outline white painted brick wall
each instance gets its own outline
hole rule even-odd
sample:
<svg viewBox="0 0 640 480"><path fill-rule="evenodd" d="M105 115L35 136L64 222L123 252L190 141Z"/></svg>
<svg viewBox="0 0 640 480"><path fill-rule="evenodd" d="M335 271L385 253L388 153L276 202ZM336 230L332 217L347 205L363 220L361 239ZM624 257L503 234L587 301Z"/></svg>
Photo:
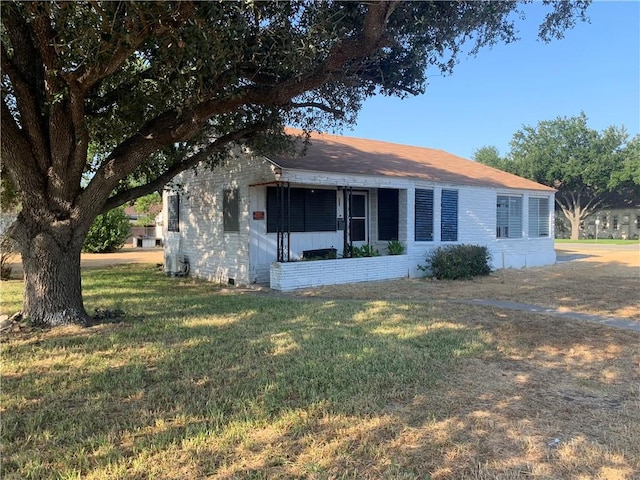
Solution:
<svg viewBox="0 0 640 480"><path fill-rule="evenodd" d="M220 283L228 283L230 278L237 284L248 284L251 280L249 276L249 185L274 180L272 167L266 160L245 155L239 155L227 163L212 170L199 168L196 175L193 171L185 172L175 179L175 183L184 185L180 198L180 232L166 232L165 255L180 253L185 255L190 263L191 275ZM223 191L237 188L239 193L239 232L224 232L222 211Z"/></svg>
<svg viewBox="0 0 640 480"><path fill-rule="evenodd" d="M270 276L270 285L272 289L286 291L303 288L327 285L352 283L408 277L408 266L406 254L396 256L386 256L359 258L312 261L281 263L275 262L271 265Z"/></svg>
<svg viewBox="0 0 640 480"><path fill-rule="evenodd" d="M453 242L440 242L440 201L442 188L457 189L459 193L458 243L486 245L492 253L492 268L530 267L554 263L553 217L550 226L551 236L543 238L496 239L496 198L498 194L524 195L525 223L527 229L526 208L529 195L539 196L540 192L507 191L477 187L431 184L404 178L368 177L360 175L346 175L301 171L283 171L283 180L302 186L350 186L356 188L371 189L371 241L376 244L376 221L377 199L374 188L398 188L400 192L400 210L399 227L400 239L406 247L406 255L357 259L326 260L318 262L297 262L286 264L270 264L276 257L276 234L266 234L266 221L251 221L252 211L264 209L265 186L260 185L274 180L273 166L266 159L240 155L233 161L212 171L199 169L198 174L184 172L175 182L185 185L180 204L180 232L167 232L164 221L165 255L183 253L190 262L192 275L225 284L231 277L238 285L270 279L274 288L287 289L326 284L321 282L340 283L424 275L416 266L424 264L427 251ZM434 242L414 242L415 188L432 188L434 192ZM292 234L291 247L294 259L307 249L335 247L341 252L343 231L332 232ZM240 232L223 233L222 206L223 189L238 188L240 199ZM250 245L260 245L260 261L250 265ZM375 246L384 254L387 242L378 242ZM351 261L360 263L357 268L345 267ZM552 216L554 202L552 196L549 203ZM250 224L254 229L254 239L250 234Z"/></svg>

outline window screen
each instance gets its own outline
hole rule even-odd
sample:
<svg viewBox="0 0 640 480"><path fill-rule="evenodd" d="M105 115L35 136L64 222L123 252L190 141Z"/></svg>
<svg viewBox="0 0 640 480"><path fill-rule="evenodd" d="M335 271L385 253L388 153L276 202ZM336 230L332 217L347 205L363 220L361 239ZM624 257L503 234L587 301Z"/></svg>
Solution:
<svg viewBox="0 0 640 480"><path fill-rule="evenodd" d="M278 231L279 224L283 231L299 232L322 231L336 231L336 190L295 188L281 189L282 199L278 195L278 189L274 187L267 187L267 232L272 233Z"/></svg>
<svg viewBox="0 0 640 480"><path fill-rule="evenodd" d="M507 196L499 195L497 198L497 209L496 234L497 238L522 238L522 196Z"/></svg>
<svg viewBox="0 0 640 480"><path fill-rule="evenodd" d="M550 220L549 213L549 198L529 198L529 237L549 237L549 224Z"/></svg>

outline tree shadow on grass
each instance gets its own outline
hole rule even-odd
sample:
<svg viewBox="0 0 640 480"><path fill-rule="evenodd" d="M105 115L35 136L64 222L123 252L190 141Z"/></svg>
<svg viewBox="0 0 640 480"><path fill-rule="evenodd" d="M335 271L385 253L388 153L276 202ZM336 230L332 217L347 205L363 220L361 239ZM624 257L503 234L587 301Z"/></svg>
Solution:
<svg viewBox="0 0 640 480"><path fill-rule="evenodd" d="M5 346L6 357L28 362L23 368L13 367L3 382L3 393L23 398L7 402L3 414L4 473L22 477L31 468L39 479L72 474L122 477L199 478L286 478L346 476L423 478L430 471L437 478L462 478L483 462L503 461L502 469L531 470L530 449L520 438L530 434L527 428L551 435L556 431L536 420L548 409L558 422L553 428L570 428L571 410L554 411L559 395L545 401L545 396L563 381L562 395L575 397L589 372L608 370L614 376L619 351L605 351L621 342L616 335L587 334L574 323L495 312L496 318L488 318L475 307L458 305L447 309L423 303L366 301L307 301L250 295L220 295L209 285L151 276L142 292L132 291L127 283L106 292L114 278L107 276L88 287L92 303L120 301L125 309L134 311L150 301L144 320L38 336ZM600 377L588 379L596 390L609 385ZM545 463L544 449L532 449L538 461ZM552 327L559 334L550 338L542 333ZM591 348L599 348L604 354L588 356ZM128 280L133 284L145 279L145 275Z"/></svg>

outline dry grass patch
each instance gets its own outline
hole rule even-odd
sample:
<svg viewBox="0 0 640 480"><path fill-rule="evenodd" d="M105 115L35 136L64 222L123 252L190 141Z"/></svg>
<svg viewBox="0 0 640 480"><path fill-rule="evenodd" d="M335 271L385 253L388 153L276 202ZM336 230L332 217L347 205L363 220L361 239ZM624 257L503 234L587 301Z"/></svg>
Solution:
<svg viewBox="0 0 640 480"><path fill-rule="evenodd" d="M84 279L89 307L118 307L129 313L124 322L85 329L74 328L18 332L2 341L1 446L2 478L13 479L274 479L510 479L633 480L640 470L640 334L583 323L471 305L404 299L291 298L219 289L207 283L166 277L151 268L122 267L87 272ZM13 285L5 304L19 300L19 290Z"/></svg>
<svg viewBox="0 0 640 480"><path fill-rule="evenodd" d="M296 295L332 298L382 299L399 299L415 301L484 299L512 301L589 314L621 317L640 321L640 250L636 248L603 248L562 244L563 253L579 257L571 262L536 268L499 270L486 277L480 277L467 281L445 281L418 279L404 279L391 281L321 287L299 291Z"/></svg>

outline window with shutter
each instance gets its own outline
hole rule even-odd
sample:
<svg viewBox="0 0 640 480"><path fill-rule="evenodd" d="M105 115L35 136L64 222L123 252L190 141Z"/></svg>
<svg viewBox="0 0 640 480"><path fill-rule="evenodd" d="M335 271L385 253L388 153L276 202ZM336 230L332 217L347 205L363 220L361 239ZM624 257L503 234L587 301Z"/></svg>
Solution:
<svg viewBox="0 0 640 480"><path fill-rule="evenodd" d="M433 190L427 189L415 189L415 241L433 241L433 207L434 199Z"/></svg>
<svg viewBox="0 0 640 480"><path fill-rule="evenodd" d="M225 232L239 232L239 196L238 189L223 190L223 228Z"/></svg>
<svg viewBox="0 0 640 480"><path fill-rule="evenodd" d="M278 197L277 187L267 187L267 233L276 233L280 224L283 231L300 232L325 231L336 231L336 190L316 189L292 188L282 190L283 199Z"/></svg>
<svg viewBox="0 0 640 480"><path fill-rule="evenodd" d="M383 241L398 240L399 224L399 191L396 189L378 189L378 239Z"/></svg>
<svg viewBox="0 0 640 480"><path fill-rule="evenodd" d="M441 241L457 241L458 237L458 190L447 190L443 189L441 199Z"/></svg>
<svg viewBox="0 0 640 480"><path fill-rule="evenodd" d="M179 195L176 194L172 194L167 196L167 227L169 232L179 232Z"/></svg>

